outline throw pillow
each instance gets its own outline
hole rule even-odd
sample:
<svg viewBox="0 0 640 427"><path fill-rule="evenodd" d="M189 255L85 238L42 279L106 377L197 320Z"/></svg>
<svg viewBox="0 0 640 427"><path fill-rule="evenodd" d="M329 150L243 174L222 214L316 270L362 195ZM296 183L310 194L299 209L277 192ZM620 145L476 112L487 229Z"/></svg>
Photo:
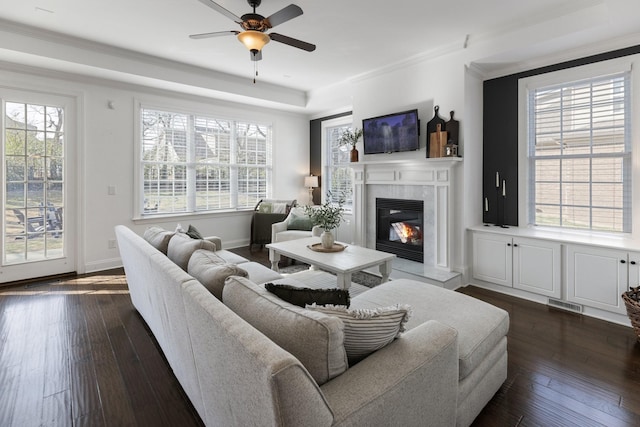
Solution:
<svg viewBox="0 0 640 427"><path fill-rule="evenodd" d="M344 323L344 332L345 336L344 343L350 366L360 361L370 354L390 343L403 332L405 325L411 314L410 305L398 305L373 309L349 309L344 306L321 306L313 304L306 307L307 309L317 311L337 317Z"/></svg>
<svg viewBox="0 0 640 427"><path fill-rule="evenodd" d="M305 212L302 208L295 208L290 211L289 216L287 223L287 229L292 230L298 230L311 231L313 227L313 223L310 218Z"/></svg>
<svg viewBox="0 0 640 427"><path fill-rule="evenodd" d="M215 251L217 245L207 240L192 239L185 234L181 233L176 233L169 242L167 253L168 258L184 270L187 271L189 259L194 252L199 249L205 249L211 251Z"/></svg>
<svg viewBox="0 0 640 427"><path fill-rule="evenodd" d="M333 289L315 289L304 287L299 287L283 284L266 283L265 289L287 302L304 308L308 304L326 305L325 304L350 306L350 302L349 291L335 288Z"/></svg>
<svg viewBox="0 0 640 427"><path fill-rule="evenodd" d="M248 277L248 272L234 264L226 263L219 264L217 260L201 255L209 251L201 250L196 250L189 261L187 272L197 280L218 299L222 300L223 289L225 284L225 280L230 276L235 276ZM211 252L209 253L215 256L215 253Z"/></svg>
<svg viewBox="0 0 640 427"><path fill-rule="evenodd" d="M270 213L278 213L283 214L287 212L287 203L273 203L272 208L272 212Z"/></svg>
<svg viewBox="0 0 640 427"><path fill-rule="evenodd" d="M188 227L188 229L186 232L187 235L193 239L204 239L204 238L200 232L196 229L196 227L190 224Z"/></svg>
<svg viewBox="0 0 640 427"><path fill-rule="evenodd" d="M203 249L199 249L194 251L189 260L188 269L192 268L192 264L223 265L230 262L220 256L215 252L209 250Z"/></svg>
<svg viewBox="0 0 640 427"><path fill-rule="evenodd" d="M287 229L294 230L311 231L313 227L313 223L309 217L292 217L287 224Z"/></svg>
<svg viewBox="0 0 640 427"><path fill-rule="evenodd" d="M142 237L150 244L154 247L161 252L166 255L167 253L169 242L175 233L170 231L165 230L162 228L157 226L153 226L146 229Z"/></svg>
<svg viewBox="0 0 640 427"><path fill-rule="evenodd" d="M272 213L272 204L270 203L261 203L258 208L258 212L261 213Z"/></svg>
<svg viewBox="0 0 640 427"><path fill-rule="evenodd" d="M347 358L343 343L344 338L342 322L336 317L305 309L283 301L260 286L245 278L232 276L227 279L223 292L223 303L246 321L300 361L319 385L343 373L347 368Z"/></svg>

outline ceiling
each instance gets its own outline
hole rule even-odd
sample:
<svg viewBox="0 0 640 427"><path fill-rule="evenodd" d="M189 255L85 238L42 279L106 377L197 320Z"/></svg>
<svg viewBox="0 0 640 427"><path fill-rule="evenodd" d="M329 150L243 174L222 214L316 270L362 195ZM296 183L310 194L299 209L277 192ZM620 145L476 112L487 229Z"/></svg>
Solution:
<svg viewBox="0 0 640 427"><path fill-rule="evenodd" d="M578 48L604 40L628 37L640 33L640 3L636 0L547 0L525 1L503 0L452 0L448 1L396 0L345 1L341 0L264 0L256 12L268 16L293 2L303 8L304 14L277 27L273 31L316 44L317 50L310 53L273 41L263 48L263 60L258 63L259 81L309 93L414 58L428 57L464 49L477 50L468 60L488 75L513 63L522 63L538 57ZM196 33L239 29L238 25L196 0L23 0L16 2L2 0L1 15L5 23L16 23L69 36L71 40L86 40L206 69L234 75L250 80L253 76L253 65L248 52L233 35L194 41L187 36ZM218 0L219 4L239 16L252 10L245 0Z"/></svg>

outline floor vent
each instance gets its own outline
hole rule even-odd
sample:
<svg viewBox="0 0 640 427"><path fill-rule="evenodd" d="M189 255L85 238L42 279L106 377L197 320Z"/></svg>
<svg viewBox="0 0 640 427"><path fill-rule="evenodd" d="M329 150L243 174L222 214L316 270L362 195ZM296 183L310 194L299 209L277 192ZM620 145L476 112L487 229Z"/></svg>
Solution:
<svg viewBox="0 0 640 427"><path fill-rule="evenodd" d="M570 303L560 300L549 298L548 301L548 305L557 308L577 313L582 313L583 309L583 306L578 304Z"/></svg>

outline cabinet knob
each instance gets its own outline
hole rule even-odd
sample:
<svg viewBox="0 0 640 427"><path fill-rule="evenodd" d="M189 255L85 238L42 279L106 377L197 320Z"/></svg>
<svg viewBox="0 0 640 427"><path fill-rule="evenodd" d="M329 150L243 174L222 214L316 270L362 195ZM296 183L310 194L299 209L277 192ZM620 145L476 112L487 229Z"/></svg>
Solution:
<svg viewBox="0 0 640 427"><path fill-rule="evenodd" d="M507 246L510 247L511 245L511 243L507 243Z"/></svg>
<svg viewBox="0 0 640 427"><path fill-rule="evenodd" d="M636 265L636 261L630 261L631 266L632 265Z"/></svg>
<svg viewBox="0 0 640 427"><path fill-rule="evenodd" d="M513 246L516 247L519 245L515 243L514 242Z"/></svg>
<svg viewBox="0 0 640 427"><path fill-rule="evenodd" d="M620 263L625 264L626 262L626 261L622 259L621 261L620 259Z"/></svg>

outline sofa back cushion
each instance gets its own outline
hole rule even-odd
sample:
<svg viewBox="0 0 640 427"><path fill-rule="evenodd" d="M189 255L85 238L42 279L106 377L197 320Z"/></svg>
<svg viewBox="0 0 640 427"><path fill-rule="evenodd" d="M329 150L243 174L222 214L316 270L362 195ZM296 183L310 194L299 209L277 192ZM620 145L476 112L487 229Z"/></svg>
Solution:
<svg viewBox="0 0 640 427"><path fill-rule="evenodd" d="M228 263L214 252L202 249L197 249L191 256L188 263L187 272L191 275L207 288L217 298L222 301L222 292L226 278L233 275L244 277L248 277L248 272L242 268L234 264Z"/></svg>
<svg viewBox="0 0 640 427"><path fill-rule="evenodd" d="M329 426L333 424L333 414L317 384L298 360L236 314L215 298L200 285L194 281L182 289L195 363L198 371L205 414L201 417L206 426L297 426L314 427Z"/></svg>
<svg viewBox="0 0 640 427"><path fill-rule="evenodd" d="M216 247L215 244L207 240L193 239L183 233L176 233L169 242L167 253L168 258L187 272L189 259L194 252L199 249L203 249L211 251L215 251Z"/></svg>
<svg viewBox="0 0 640 427"><path fill-rule="evenodd" d="M157 226L153 226L146 229L143 235L144 239L155 248L161 252L166 255L167 253L169 242L175 233L173 231L169 231Z"/></svg>
<svg viewBox="0 0 640 427"><path fill-rule="evenodd" d="M296 357L305 367L319 385L344 372L348 366L344 343L343 322L336 317L305 309L286 302L245 278L233 276L228 278L223 290L223 300L224 304L278 345Z"/></svg>

